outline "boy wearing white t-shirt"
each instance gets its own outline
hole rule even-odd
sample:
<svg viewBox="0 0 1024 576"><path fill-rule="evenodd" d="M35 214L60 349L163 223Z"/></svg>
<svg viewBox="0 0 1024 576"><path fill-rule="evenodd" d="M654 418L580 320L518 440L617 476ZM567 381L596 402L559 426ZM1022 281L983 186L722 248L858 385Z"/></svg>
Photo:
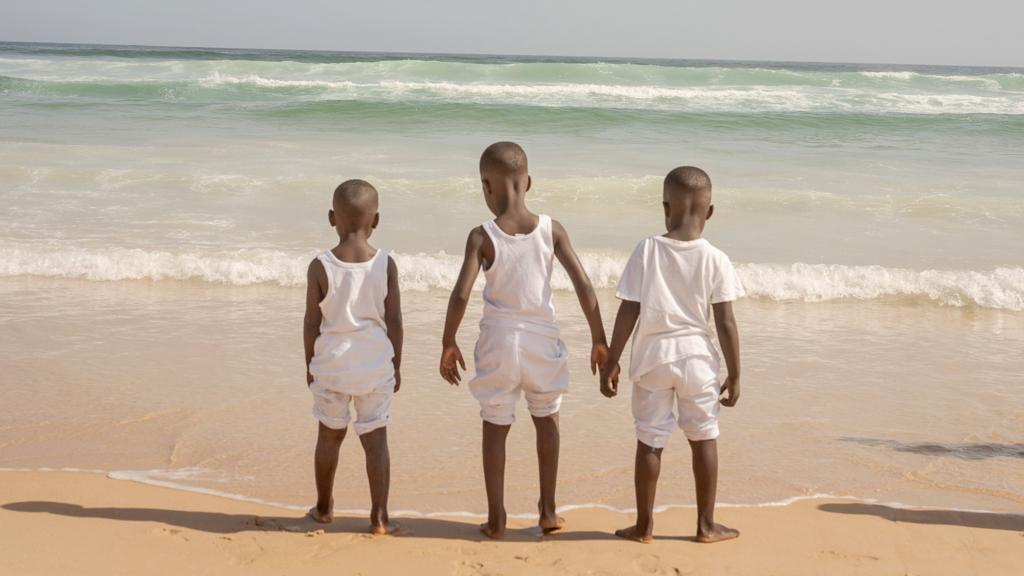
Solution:
<svg viewBox="0 0 1024 576"><path fill-rule="evenodd" d="M740 532L714 522L717 474L718 405L735 406L740 394L740 364L738 332L731 303L745 293L729 257L700 237L707 219L713 215L710 177L701 169L687 166L674 169L664 179L663 202L667 233L642 240L631 255L620 281L616 296L622 301L616 318L607 364L601 374L601 393L610 398L617 394L619 360L631 333L633 338L629 377L633 384L632 408L638 437L635 465L637 524L617 531L617 536L646 543L652 541L654 504L662 451L676 424L683 429L692 450L698 509L697 542L709 543L736 538ZM712 339L712 313L728 374L720 386L720 361Z"/></svg>
<svg viewBox="0 0 1024 576"><path fill-rule="evenodd" d="M483 295L484 306L474 358L476 374L468 386L481 407L483 442L483 464L488 504L488 521L479 527L489 538L500 539L505 535L506 519L504 500L505 445L519 398L524 395L535 427L540 484L539 525L545 534L561 529L565 521L554 512L560 437L558 415L562 396L569 384L567 351L559 336L550 284L554 258L563 265L576 291L592 334L591 367L593 373L607 361L607 347L597 297L562 225L546 215L533 214L526 206L526 195L531 186L526 154L518 144L500 141L488 147L481 156L479 166L485 202L495 218L472 230L468 236L464 262L449 301L444 331L440 375L454 386L460 382L459 365L465 371L465 363L455 339L477 277L482 268L486 279Z"/></svg>
<svg viewBox="0 0 1024 576"><path fill-rule="evenodd" d="M351 423L364 448L371 498L370 523L373 534L393 534L399 527L388 517L390 462L387 438L387 427L392 396L401 386L400 372L403 332L397 268L392 258L368 242L379 221L378 194L372 185L362 180L349 180L336 187L328 220L339 236L339 244L319 254L309 265L304 332L306 380L314 400L313 414L320 421L314 461L317 503L307 514L318 523L330 523L333 518L333 486L341 444ZM351 412L352 406L355 410L354 424Z"/></svg>

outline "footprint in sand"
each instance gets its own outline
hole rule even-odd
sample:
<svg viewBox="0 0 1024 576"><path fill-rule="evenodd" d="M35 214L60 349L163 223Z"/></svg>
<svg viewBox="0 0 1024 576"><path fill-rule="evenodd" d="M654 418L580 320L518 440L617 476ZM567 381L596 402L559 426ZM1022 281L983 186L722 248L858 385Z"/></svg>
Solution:
<svg viewBox="0 0 1024 576"><path fill-rule="evenodd" d="M460 576L466 575L469 576L481 576L487 574L484 569L484 564L473 561L462 561L456 568L455 575Z"/></svg>
<svg viewBox="0 0 1024 576"><path fill-rule="evenodd" d="M155 534L162 535L173 536L181 539L187 542L190 541L188 537L183 534L181 529L173 528L160 527L155 529L151 532Z"/></svg>
<svg viewBox="0 0 1024 576"><path fill-rule="evenodd" d="M651 574L659 572L661 566L661 562L659 556L649 555L650 556L645 556L637 560L636 563L640 569L647 573Z"/></svg>

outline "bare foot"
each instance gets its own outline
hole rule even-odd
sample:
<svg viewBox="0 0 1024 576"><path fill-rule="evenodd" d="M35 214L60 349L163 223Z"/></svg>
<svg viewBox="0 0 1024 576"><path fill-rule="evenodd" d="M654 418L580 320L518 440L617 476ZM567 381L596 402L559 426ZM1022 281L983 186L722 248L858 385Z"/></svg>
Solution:
<svg viewBox="0 0 1024 576"><path fill-rule="evenodd" d="M642 531L635 525L614 531L616 536L622 538L645 544L648 544L652 542L653 538L652 534Z"/></svg>
<svg viewBox="0 0 1024 576"><path fill-rule="evenodd" d="M710 530L699 530L695 540L700 543L712 543L739 538L739 531L719 524L714 524Z"/></svg>
<svg viewBox="0 0 1024 576"><path fill-rule="evenodd" d="M401 524L397 522L389 521L382 524L375 524L371 525L371 533L375 535L397 535L401 530Z"/></svg>
<svg viewBox="0 0 1024 576"><path fill-rule="evenodd" d="M318 523L327 524L333 522L333 501L332 504L332 509L326 513L321 513L317 506L310 508L306 515Z"/></svg>
<svg viewBox="0 0 1024 576"><path fill-rule="evenodd" d="M492 527L488 521L484 523L480 524L479 528L482 533L489 538L495 540L499 540L503 539L505 535L505 527L497 528Z"/></svg>
<svg viewBox="0 0 1024 576"><path fill-rule="evenodd" d="M565 520L562 516L554 515L549 517L541 516L539 520L539 524L544 534L552 533L563 529L565 525Z"/></svg>

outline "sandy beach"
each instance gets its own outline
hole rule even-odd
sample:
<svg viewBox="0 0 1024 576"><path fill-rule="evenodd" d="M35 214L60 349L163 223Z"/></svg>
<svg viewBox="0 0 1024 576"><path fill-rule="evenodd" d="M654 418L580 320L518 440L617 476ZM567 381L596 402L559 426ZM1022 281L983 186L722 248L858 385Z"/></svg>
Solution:
<svg viewBox="0 0 1024 576"><path fill-rule="evenodd" d="M657 515L657 540L649 546L615 539L610 531L629 522L629 515L598 509L578 509L565 512L569 528L560 534L542 537L527 519L514 520L509 538L502 542L486 541L476 530L476 517L402 517L403 536L375 537L364 533L365 519L345 515L326 527L313 524L294 511L223 498L109 479L100 474L61 472L0 472L0 571L6 574L247 574L501 574L844 574L1013 575L1024 569L1024 515L895 508L850 500L802 500L787 506L720 509L719 519L742 530L740 540L713 545L700 545L692 541L693 509L673 509Z"/></svg>

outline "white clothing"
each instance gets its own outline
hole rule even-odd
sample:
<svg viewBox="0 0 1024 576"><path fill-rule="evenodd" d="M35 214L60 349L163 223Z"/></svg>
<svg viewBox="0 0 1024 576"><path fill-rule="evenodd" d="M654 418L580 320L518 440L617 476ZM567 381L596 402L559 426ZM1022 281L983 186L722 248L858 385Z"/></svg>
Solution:
<svg viewBox="0 0 1024 576"><path fill-rule="evenodd" d="M629 259L619 283L617 297L624 300L639 302L641 307L638 323L634 334L629 374L630 380L636 381L658 366L692 356L715 356L712 327L712 304L733 301L745 293L729 257L705 240L681 241L659 236L652 236L640 242Z"/></svg>
<svg viewBox="0 0 1024 576"><path fill-rule="evenodd" d="M521 395L525 396L531 416L546 417L559 411L562 395L568 388L568 355L556 322L550 282L553 269L554 249L551 217L540 214L538 225L531 233L512 236L501 230L493 220L482 225L494 245L494 260L485 272L484 308L480 325L481 333L474 352L476 374L468 386L480 404L482 420L498 425L510 425L515 419L515 405Z"/></svg>
<svg viewBox="0 0 1024 576"><path fill-rule="evenodd" d="M326 386L316 381L309 386L314 398L313 415L322 423L329 428L337 430L347 428L351 421L350 404L354 404L356 415L354 430L358 436L388 425L391 400L394 394L395 381L393 376L390 381L383 382L373 391L363 394L353 396Z"/></svg>
<svg viewBox="0 0 1024 576"><path fill-rule="evenodd" d="M529 234L508 235L493 221L484 222L483 227L494 247L494 261L484 272L486 283L483 291L484 305L481 325L505 326L554 335L558 334L550 281L553 270L554 248L551 217L540 214L537 226Z"/></svg>
<svg viewBox="0 0 1024 576"><path fill-rule="evenodd" d="M656 448L663 448L677 424L684 432L688 440L697 441L714 439L719 436L718 420L720 405L719 361L717 357L691 356L684 359L661 365L649 371L633 384L632 408L638 439L646 445ZM673 405L677 406L678 415L673 414Z"/></svg>
<svg viewBox="0 0 1024 576"><path fill-rule="evenodd" d="M537 417L546 417L559 411L562 396L569 388L568 355L564 343L557 337L519 329L496 326L483 326L475 349L474 358L476 374L469 384L470 391L480 403L482 420L499 425L509 425L514 422L516 403L521 395L525 396L530 414Z"/></svg>
<svg viewBox="0 0 1024 576"><path fill-rule="evenodd" d="M388 288L388 255L379 249L370 261L358 263L343 262L330 251L326 251L318 256L327 276L327 292L320 304L322 315L320 334L315 341L314 352L309 369L316 383L326 389L353 396L367 394L394 378L393 356L394 350L386 331L384 303Z"/></svg>

